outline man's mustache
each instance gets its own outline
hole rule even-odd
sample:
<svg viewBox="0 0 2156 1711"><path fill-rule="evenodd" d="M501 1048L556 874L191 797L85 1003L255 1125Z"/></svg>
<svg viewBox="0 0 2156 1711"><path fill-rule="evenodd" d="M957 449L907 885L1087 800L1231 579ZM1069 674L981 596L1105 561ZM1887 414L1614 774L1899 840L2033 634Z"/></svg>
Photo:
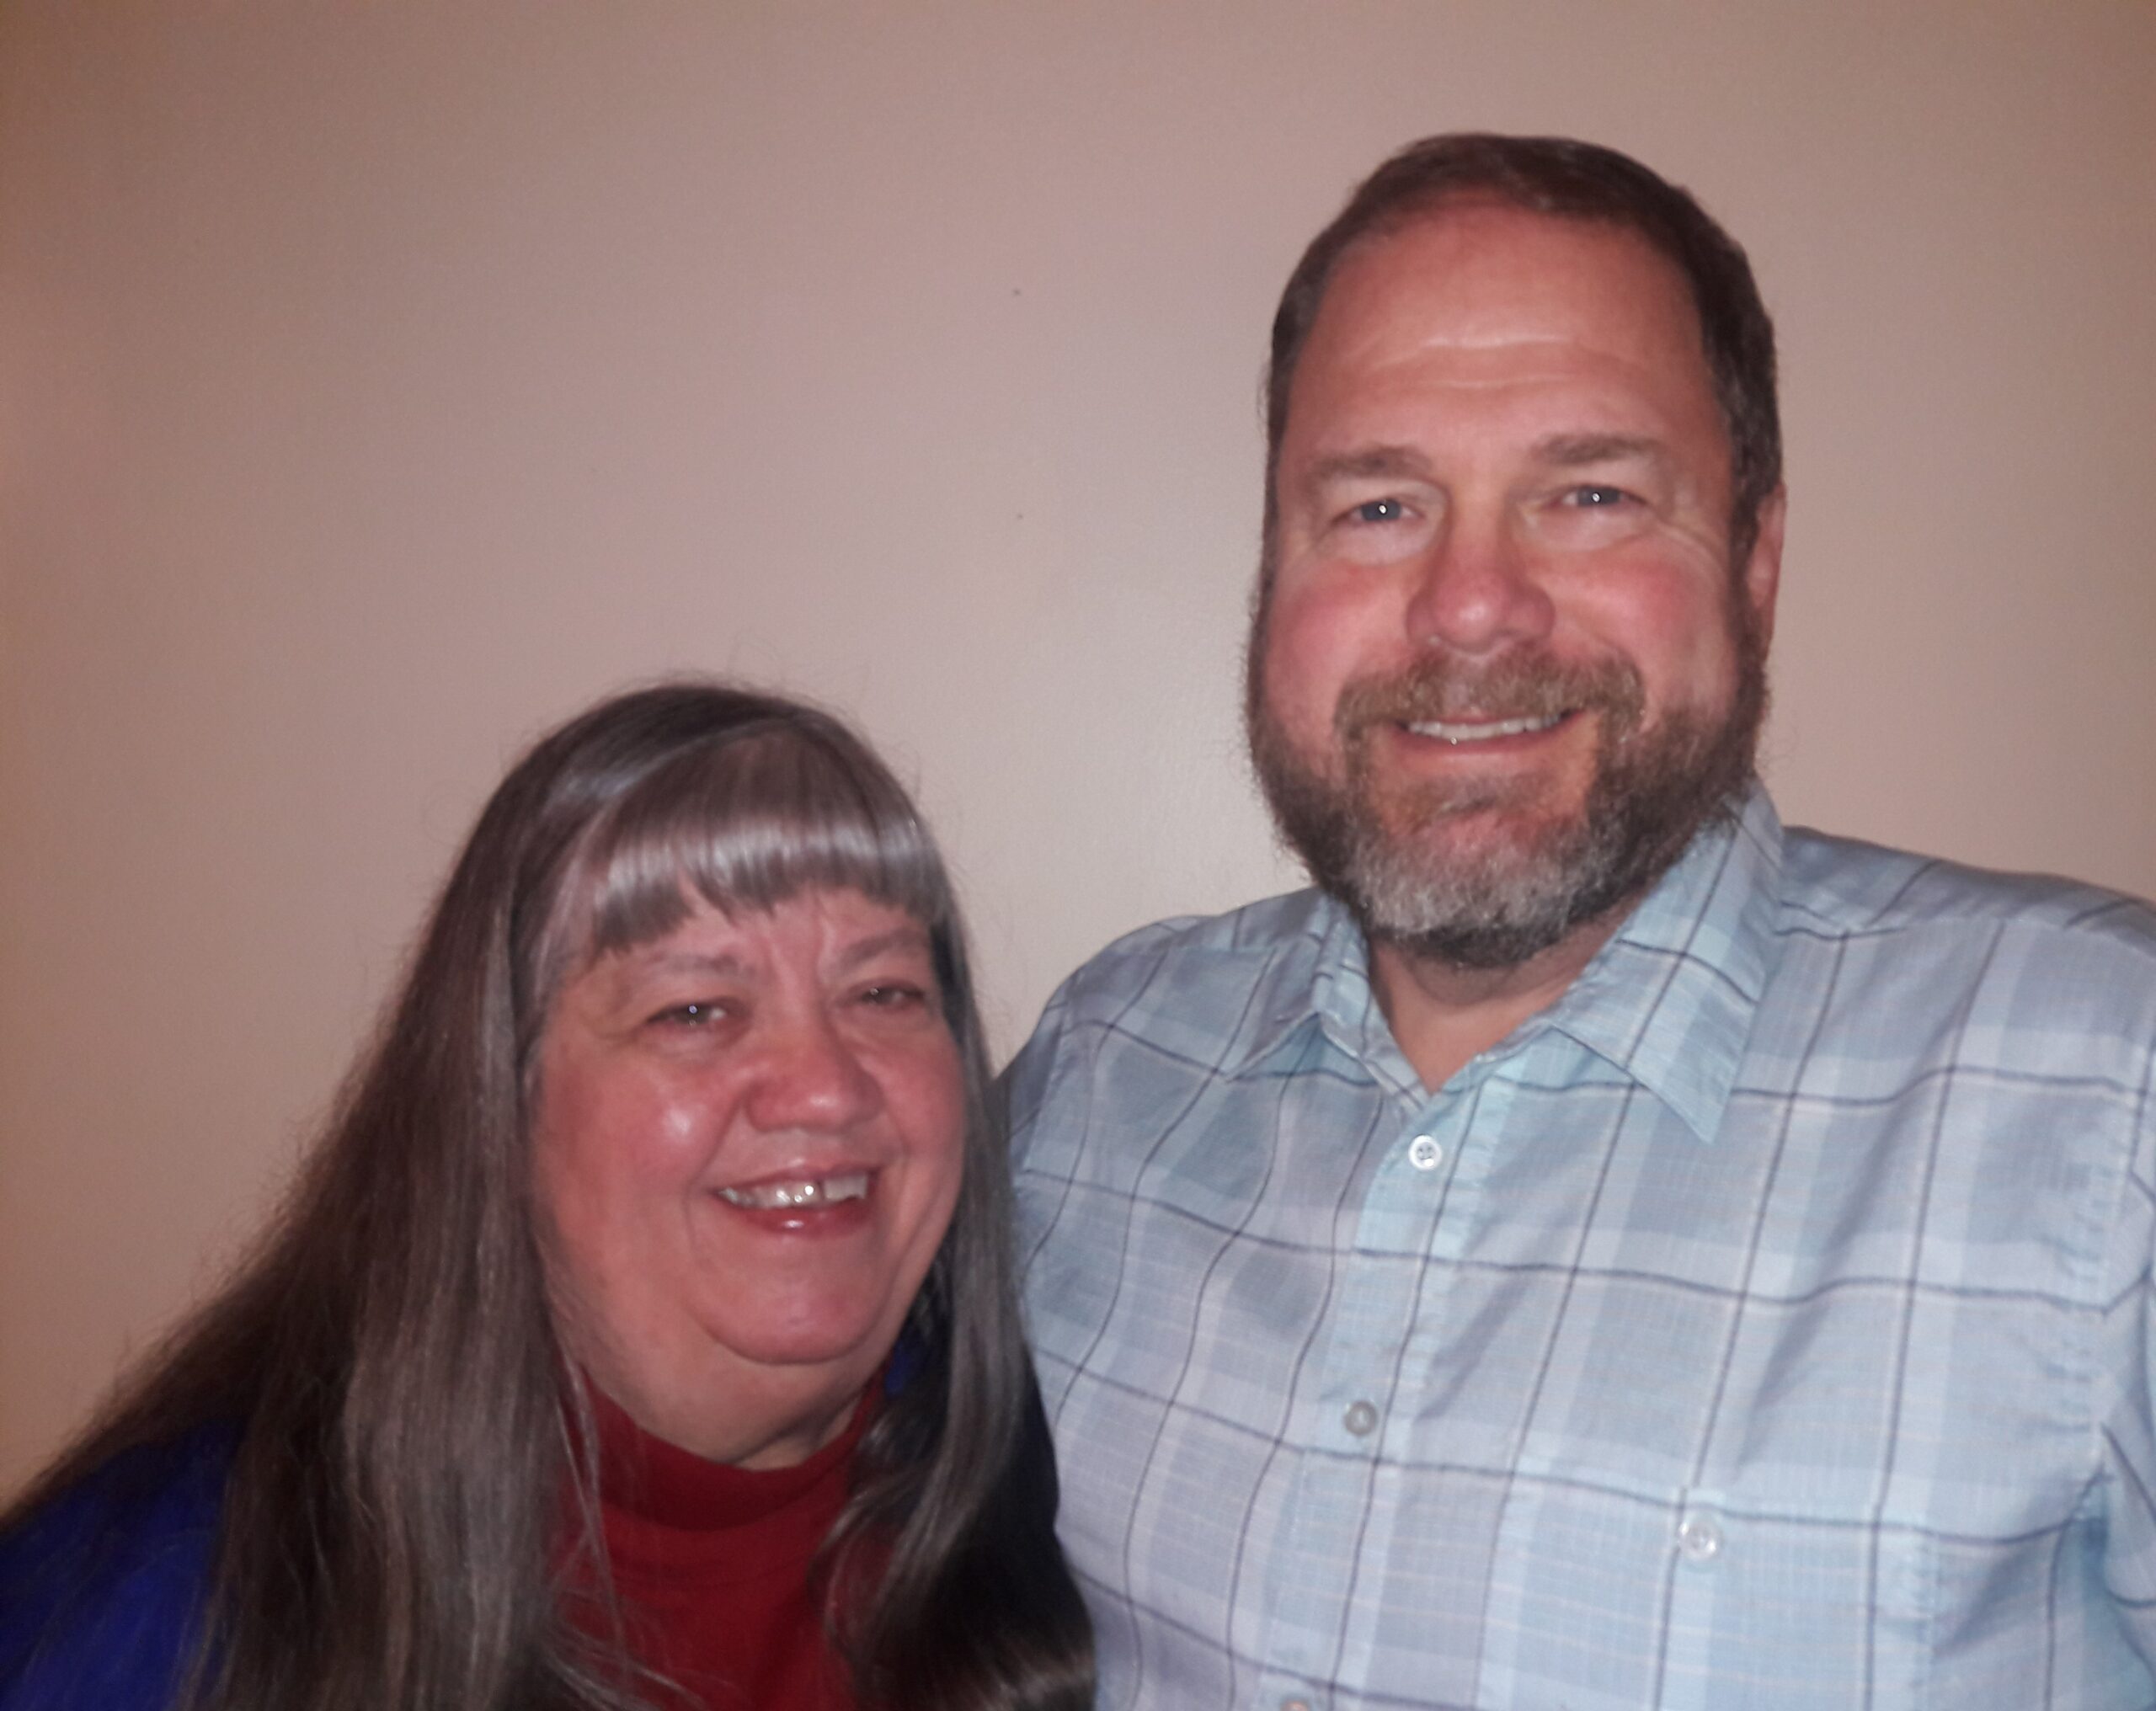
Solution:
<svg viewBox="0 0 2156 1711"><path fill-rule="evenodd" d="M1645 707L1645 687L1636 665L1618 657L1586 664L1561 661L1540 651L1508 653L1486 664L1470 664L1433 655L1418 660L1401 672L1356 680L1343 690L1336 709L1335 727L1343 739L1354 739L1375 725L1465 720L1551 719L1577 712L1600 712L1607 731L1619 736L1636 727Z"/></svg>

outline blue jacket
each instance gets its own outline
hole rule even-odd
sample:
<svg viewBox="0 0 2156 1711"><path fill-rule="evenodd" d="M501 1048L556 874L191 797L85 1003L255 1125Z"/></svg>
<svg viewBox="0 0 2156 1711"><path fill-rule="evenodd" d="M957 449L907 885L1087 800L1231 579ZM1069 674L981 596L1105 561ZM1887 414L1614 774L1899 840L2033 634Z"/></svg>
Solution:
<svg viewBox="0 0 2156 1711"><path fill-rule="evenodd" d="M173 1703L194 1645L211 1564L221 1494L234 1442L228 1429L205 1429L165 1445L127 1451L41 1509L0 1542L0 1711L157 1711Z"/></svg>

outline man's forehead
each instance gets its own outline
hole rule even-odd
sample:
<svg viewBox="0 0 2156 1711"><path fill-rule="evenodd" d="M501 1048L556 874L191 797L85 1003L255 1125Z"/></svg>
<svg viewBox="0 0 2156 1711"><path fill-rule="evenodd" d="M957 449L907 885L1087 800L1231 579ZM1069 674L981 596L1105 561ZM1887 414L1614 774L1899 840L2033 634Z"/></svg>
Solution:
<svg viewBox="0 0 2156 1711"><path fill-rule="evenodd" d="M1676 266L1629 228L1480 202L1447 206L1353 246L1335 271L1298 365L1290 394L1285 437L1310 456L1354 450L1366 428L1387 439L1376 421L1356 426L1355 417L1450 397L1462 402L1500 393L1603 398L1612 408L1529 432L1586 429L1657 437L1723 433L1721 416L1690 290Z"/></svg>
<svg viewBox="0 0 2156 1711"><path fill-rule="evenodd" d="M1556 216L1486 200L1448 204L1369 236L1344 253L1320 303L1305 361L1374 317L1417 317L1431 337L1463 351L1577 338L1646 346L1659 343L1694 355L1702 351L1698 316L1688 285L1677 266L1635 230L1609 222Z"/></svg>

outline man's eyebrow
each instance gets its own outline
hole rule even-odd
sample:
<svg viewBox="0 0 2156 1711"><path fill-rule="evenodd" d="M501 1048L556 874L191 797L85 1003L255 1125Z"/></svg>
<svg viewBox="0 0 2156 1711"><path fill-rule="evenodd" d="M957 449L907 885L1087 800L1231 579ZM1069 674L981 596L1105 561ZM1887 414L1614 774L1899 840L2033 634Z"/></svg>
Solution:
<svg viewBox="0 0 2156 1711"><path fill-rule="evenodd" d="M1410 446L1383 445L1324 456L1314 460L1303 472L1300 485L1312 492L1339 481L1378 478L1428 479L1431 472L1427 458Z"/></svg>
<svg viewBox="0 0 2156 1711"><path fill-rule="evenodd" d="M1658 463L1667 461L1668 450L1662 441L1652 437L1611 434L1568 434L1552 436L1536 444L1537 459L1549 466L1563 468L1630 460L1646 460Z"/></svg>

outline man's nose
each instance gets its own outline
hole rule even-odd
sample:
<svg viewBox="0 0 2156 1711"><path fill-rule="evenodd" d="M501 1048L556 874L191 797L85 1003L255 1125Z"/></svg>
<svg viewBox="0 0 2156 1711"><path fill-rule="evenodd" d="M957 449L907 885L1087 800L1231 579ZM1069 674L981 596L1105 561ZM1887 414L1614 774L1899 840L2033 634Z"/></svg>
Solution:
<svg viewBox="0 0 2156 1711"><path fill-rule="evenodd" d="M1409 639L1417 648L1438 648L1469 655L1494 654L1517 644L1545 638L1555 622L1554 604L1537 574L1534 561L1502 518L1454 514L1423 554L1406 613Z"/></svg>
<svg viewBox="0 0 2156 1711"><path fill-rule="evenodd" d="M778 1024L763 1042L762 1058L744 1103L748 1117L757 1127L768 1132L788 1129L831 1130L844 1128L873 1116L882 1104L881 1088L855 1047L827 1016L819 1015Z"/></svg>

